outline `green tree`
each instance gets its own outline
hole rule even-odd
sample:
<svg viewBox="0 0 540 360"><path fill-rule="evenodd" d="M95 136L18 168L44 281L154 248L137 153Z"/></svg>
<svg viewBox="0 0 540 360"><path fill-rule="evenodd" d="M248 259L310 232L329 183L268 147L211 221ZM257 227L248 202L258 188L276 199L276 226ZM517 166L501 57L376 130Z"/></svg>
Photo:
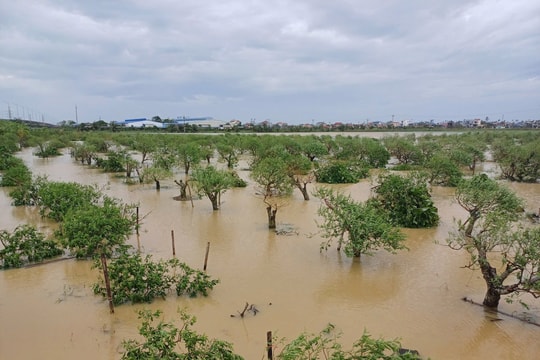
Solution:
<svg viewBox="0 0 540 360"><path fill-rule="evenodd" d="M36 182L36 204L40 209L40 214L56 221L62 221L69 211L75 209L88 206L88 205L97 203L101 195L99 191L94 186L84 185L74 182L67 182L49 181L43 178L38 178Z"/></svg>
<svg viewBox="0 0 540 360"><path fill-rule="evenodd" d="M192 166L199 164L203 157L200 146L194 142L186 142L180 144L176 146L175 150L178 164L184 168L184 172L187 176Z"/></svg>
<svg viewBox="0 0 540 360"><path fill-rule="evenodd" d="M444 135L434 136L436 135L425 135L427 136L422 136L417 139L417 147L421 154L421 158L426 162L430 160L434 155L443 151L443 143L445 142L446 136Z"/></svg>
<svg viewBox="0 0 540 360"><path fill-rule="evenodd" d="M540 228L516 228L516 222L520 219L523 203L512 191L483 174L462 181L457 188L455 196L458 203L467 213L465 221L457 220L457 229L451 233L447 241L451 248L457 250L466 250L470 256L468 267L472 269L480 269L487 288L483 303L486 307L497 308L502 295L512 295L516 296L522 293L528 293L540 298Z"/></svg>
<svg viewBox="0 0 540 360"><path fill-rule="evenodd" d="M44 234L38 231L35 227L28 225L20 225L11 233L5 230L0 230L0 242L3 247L0 251L0 267L6 269L20 267L27 263L41 262L46 259L58 256L63 254L63 249L53 240L46 239Z"/></svg>
<svg viewBox="0 0 540 360"><path fill-rule="evenodd" d="M439 152L431 155L424 165L428 175L427 181L432 185L445 186L449 186L456 187L463 175L457 164L444 154Z"/></svg>
<svg viewBox="0 0 540 360"><path fill-rule="evenodd" d="M303 197L306 201L310 200L308 188L308 184L309 184L315 180L315 175L313 171L313 166L311 161L307 158L296 155L290 155L287 159L287 173L291 180L294 186L299 189Z"/></svg>
<svg viewBox="0 0 540 360"><path fill-rule="evenodd" d="M28 127L9 121L0 121L0 156L6 153L13 154L22 149L20 146L18 137L17 132L19 125L27 129L23 131L28 131Z"/></svg>
<svg viewBox="0 0 540 360"><path fill-rule="evenodd" d="M487 147L485 142L477 138L466 138L466 141L460 141L458 144L457 151L451 151L450 156L455 162L456 160L453 154L461 153L465 156L460 157L465 161L460 162L465 164L471 170L473 175L475 175L477 164L485 160L485 152Z"/></svg>
<svg viewBox="0 0 540 360"><path fill-rule="evenodd" d="M322 231L323 238L329 239L321 245L321 250L327 250L331 245L334 239L337 239L337 250L341 251L342 245L346 256L359 257L363 254L370 255L377 249L382 248L393 253L397 250L406 249L403 243L405 237L398 228L394 227L386 213L369 201L364 203L354 201L351 197L322 186L314 194L323 201L317 212L321 217L323 222L317 225Z"/></svg>
<svg viewBox="0 0 540 360"><path fill-rule="evenodd" d="M540 148L537 141L524 143L521 143L513 139L499 142L493 145L493 158L498 164L501 170L501 177L512 181L527 182L536 182L540 177Z"/></svg>
<svg viewBox="0 0 540 360"><path fill-rule="evenodd" d="M101 204L87 204L84 206L73 208L66 214L60 227L56 233L58 238L79 258L92 258L103 254L109 257L117 250L122 248L127 238L133 231L136 225L136 216L133 205L125 205L116 199L105 197Z"/></svg>
<svg viewBox="0 0 540 360"><path fill-rule="evenodd" d="M64 146L55 141L46 141L44 142L37 142L36 144L38 149L37 150L34 154L35 155L42 158L47 158L61 155L60 149Z"/></svg>
<svg viewBox="0 0 540 360"><path fill-rule="evenodd" d="M276 218L278 210L286 204L285 198L291 194L292 190L292 183L287 171L289 166L283 157L279 156L275 158L271 157L266 157L256 162L252 168L251 177L257 184L257 194L261 196L266 207L269 229L276 229Z"/></svg>
<svg viewBox="0 0 540 360"><path fill-rule="evenodd" d="M131 143L131 149L135 150L141 154L141 164L144 164L149 158L151 153L156 150L157 144L157 137L153 135L147 134L139 134L134 136Z"/></svg>
<svg viewBox="0 0 540 360"><path fill-rule="evenodd" d="M30 137L30 132L28 127L27 126L18 124L15 133L17 137L17 141L19 148L19 150L21 150L29 145Z"/></svg>
<svg viewBox="0 0 540 360"><path fill-rule="evenodd" d="M403 349L399 340L373 339L369 333L365 331L360 338L356 340L350 350L344 350L339 341L341 334L336 334L334 325L330 324L318 334L301 333L297 338L286 344L276 358L278 360L307 360L322 359L345 360L417 360L421 359L418 353L414 351Z"/></svg>
<svg viewBox="0 0 540 360"><path fill-rule="evenodd" d="M228 189L232 187L234 180L230 172L223 170L219 170L210 165L206 167L199 167L194 169L192 173L191 182L193 184L197 194L207 196L211 203L213 210L219 210L220 206L221 195Z"/></svg>
<svg viewBox="0 0 540 360"><path fill-rule="evenodd" d="M238 158L240 151L240 145L237 140L237 136L226 135L218 138L216 146L216 151L218 152L220 160L226 163L228 169L233 169L238 162Z"/></svg>
<svg viewBox="0 0 540 360"><path fill-rule="evenodd" d="M388 213L391 220L395 225L411 228L424 228L436 226L439 220L438 209L435 207L424 178L416 173L406 176L402 176L394 174L384 174L379 177L379 185L374 188L375 192L374 202Z"/></svg>
<svg viewBox="0 0 540 360"><path fill-rule="evenodd" d="M318 182L323 183L335 184L350 183L357 183L360 179L365 178L370 174L367 166L358 165L357 163L348 161L337 161L333 160L321 166L315 171L315 175Z"/></svg>
<svg viewBox="0 0 540 360"><path fill-rule="evenodd" d="M0 170L2 173L0 177L0 186L18 186L30 183L32 180L32 174L30 170L26 165L24 161L10 154L5 154L3 158L0 161Z"/></svg>
<svg viewBox="0 0 540 360"><path fill-rule="evenodd" d="M415 143L415 138L414 134L409 136L402 136L398 135L385 137L383 140L385 146L389 153L397 159L401 165L417 164L422 162L422 154L420 150Z"/></svg>
<svg viewBox="0 0 540 360"><path fill-rule="evenodd" d="M150 303L156 298L164 299L173 287L179 297L185 294L191 297L195 297L199 295L207 296L209 290L219 283L219 280L212 279L209 275L202 271L190 268L187 264L181 262L175 258L167 260L153 260L151 255L142 256L138 253L131 254L123 250L119 256L115 257L108 266L108 270L113 304L118 305L128 302L135 303ZM102 277L93 287L94 293L105 297L107 295L105 281ZM95 267L102 268L102 262L96 261Z"/></svg>
<svg viewBox="0 0 540 360"><path fill-rule="evenodd" d="M112 143L110 137L105 134L106 133L88 133L84 140L84 144L92 148L97 152L102 153L106 153L110 150Z"/></svg>
<svg viewBox="0 0 540 360"><path fill-rule="evenodd" d="M93 155L96 161L96 166L102 169L106 172L118 173L126 171L127 167L127 154L123 151L118 151L112 150L108 152L104 158ZM136 163L134 159L132 163Z"/></svg>
<svg viewBox="0 0 540 360"><path fill-rule="evenodd" d="M158 144L154 150L151 154L152 161L152 165L172 172L177 162L177 157L171 145L165 144Z"/></svg>
<svg viewBox="0 0 540 360"><path fill-rule="evenodd" d="M327 148L323 142L318 138L314 136L308 136L304 137L300 137L298 140L300 143L300 151L312 162L325 156L329 153Z"/></svg>
<svg viewBox="0 0 540 360"><path fill-rule="evenodd" d="M161 359L170 360L204 360L208 359L223 360L243 360L241 356L234 353L232 344L221 340L207 338L207 335L197 333L192 328L196 322L196 318L188 314L184 311L180 311L181 326L177 327L174 323L160 320L161 311L152 312L148 310L139 311L139 318L143 322L139 328L139 333L144 339L143 341L133 340L125 340L121 343L124 349L121 360Z"/></svg>
<svg viewBox="0 0 540 360"><path fill-rule="evenodd" d="M337 147L335 150L335 157L336 159L359 164L363 164L368 167L375 168L380 168L385 167L390 159L390 153L379 140L365 137L349 137L337 136L335 142Z"/></svg>
<svg viewBox="0 0 540 360"><path fill-rule="evenodd" d="M161 167L154 164L150 166L144 166L141 170L137 169L137 173L139 177L139 180L141 183L154 182L156 191L157 190L158 192L161 188L161 181L172 177L173 175L172 171Z"/></svg>
<svg viewBox="0 0 540 360"><path fill-rule="evenodd" d="M96 156L97 150L93 145L85 143L77 143L73 145L70 151L71 156L77 161L79 161L83 164L91 165L93 160ZM98 164L99 168L104 166L101 166Z"/></svg>

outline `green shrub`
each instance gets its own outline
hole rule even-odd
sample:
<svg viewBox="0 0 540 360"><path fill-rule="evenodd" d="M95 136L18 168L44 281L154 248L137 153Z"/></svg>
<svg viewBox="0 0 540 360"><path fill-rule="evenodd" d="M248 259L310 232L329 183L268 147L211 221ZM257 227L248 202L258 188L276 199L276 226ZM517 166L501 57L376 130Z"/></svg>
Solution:
<svg viewBox="0 0 540 360"><path fill-rule="evenodd" d="M160 310L153 312L146 310L140 310L138 319L142 319L142 323L139 329L139 334L145 339L141 343L137 340L123 340L122 345L124 350L121 360L161 359L174 360L190 359L243 360L241 356L234 353L232 344L225 341L214 339L210 339L204 334L198 334L191 328L196 322L196 318L188 314L184 311L179 311L182 324L179 328L170 322L156 321L162 314Z"/></svg>
<svg viewBox="0 0 540 360"><path fill-rule="evenodd" d="M107 172L123 172L125 169L125 154L117 152L108 152L106 158L96 158L96 165L100 168Z"/></svg>
<svg viewBox="0 0 540 360"><path fill-rule="evenodd" d="M70 210L63 218L63 222L56 234L71 251L79 258L89 258L101 255L104 252L106 256L110 256L119 249L123 247L127 238L132 232L135 227L136 221L136 216L133 205L126 205L122 204L116 199L105 197L101 204L83 204Z"/></svg>
<svg viewBox="0 0 540 360"><path fill-rule="evenodd" d="M324 165L315 171L315 175L318 182L323 183L337 184L340 183L357 183L360 179L365 178L369 175L369 171L367 167L347 162L333 162L326 165Z"/></svg>
<svg viewBox="0 0 540 360"><path fill-rule="evenodd" d="M37 185L37 204L40 208L40 214L56 221L62 221L65 216L70 210L90 205L96 203L100 197L99 191L94 187L73 182L60 182L44 180Z"/></svg>
<svg viewBox="0 0 540 360"><path fill-rule="evenodd" d="M445 186L449 186L456 187L461 180L463 175L457 164L447 157L443 155L435 155L427 161L425 167L428 174L428 182L433 185Z"/></svg>
<svg viewBox="0 0 540 360"><path fill-rule="evenodd" d="M45 235L37 231L37 229L29 225L20 225L11 233L5 230L0 231L0 241L4 248L0 250L0 267L5 268L15 268L20 267L28 263L40 262L46 259L61 255L63 251L55 241L45 239Z"/></svg>
<svg viewBox="0 0 540 360"><path fill-rule="evenodd" d="M9 167L8 169L4 170L2 175L0 179L0 186L17 186L27 184L32 181L32 175L30 169L23 163L18 165Z"/></svg>
<svg viewBox="0 0 540 360"><path fill-rule="evenodd" d="M373 339L370 334L365 331L360 338L355 341L351 350L344 351L342 346L338 341L341 335L336 333L334 325L330 324L318 334L314 334L302 333L295 339L285 345L281 351L276 357L277 360L304 360L319 359L354 360L366 359L367 360L419 360L420 357L416 351L412 351L401 348L400 340Z"/></svg>
<svg viewBox="0 0 540 360"><path fill-rule="evenodd" d="M174 288L178 296L186 294L191 297L195 297L199 295L207 296L209 291L219 282L200 270L193 269L176 259L154 261L151 255L129 254L125 252L108 264L109 275L114 304L118 305L129 302L134 303L152 302L156 298L164 298ZM93 289L95 294L106 296L106 289L102 278L99 283L94 284ZM96 261L96 266L101 267L101 263Z"/></svg>
<svg viewBox="0 0 540 360"><path fill-rule="evenodd" d="M380 177L379 184L375 189L376 194L373 200L386 211L387 211L391 219L396 225L412 228L424 228L436 226L439 220L438 211L434 205L430 194L426 184L426 180L418 174L414 174L407 176L403 176L392 174L388 174Z"/></svg>

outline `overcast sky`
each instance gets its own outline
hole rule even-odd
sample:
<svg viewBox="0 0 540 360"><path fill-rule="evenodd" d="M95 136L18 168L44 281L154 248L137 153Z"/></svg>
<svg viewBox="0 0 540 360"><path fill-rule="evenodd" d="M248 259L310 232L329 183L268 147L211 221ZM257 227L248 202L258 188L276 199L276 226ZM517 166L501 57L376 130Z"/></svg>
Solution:
<svg viewBox="0 0 540 360"><path fill-rule="evenodd" d="M413 121L475 118L506 119L540 119L540 1L536 0L373 0L91 0L0 0L0 117L24 117L55 123L78 118L79 122L159 116L165 118L210 116L220 120L263 121L296 123L388 121L408 119Z"/></svg>

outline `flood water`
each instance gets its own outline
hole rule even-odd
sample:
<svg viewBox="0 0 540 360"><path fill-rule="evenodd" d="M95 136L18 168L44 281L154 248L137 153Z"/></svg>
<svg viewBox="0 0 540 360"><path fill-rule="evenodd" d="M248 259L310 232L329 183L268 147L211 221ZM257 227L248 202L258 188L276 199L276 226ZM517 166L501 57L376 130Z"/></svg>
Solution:
<svg viewBox="0 0 540 360"><path fill-rule="evenodd" d="M178 320L177 309L184 308L197 317L196 330L233 343L235 351L248 359L264 359L267 331L271 330L279 337L291 340L304 331L316 334L330 322L343 333L341 341L346 349L366 330L375 337L400 338L404 347L416 349L426 358L437 359L538 359L540 352L540 327L504 315L487 312L481 307L460 300L464 295L481 303L486 288L480 274L461 267L467 264L467 255L444 246L446 236L453 226L453 219L465 215L452 199L453 189L434 187L433 196L441 217L441 225L433 229L406 229L408 250L394 255L382 251L355 261L331 249L321 254L319 247L321 241L316 224L318 200L303 201L300 193L296 192L288 205L277 212L278 226L292 226L295 232L291 235L279 235L268 230L265 207L251 186L227 191L222 197L221 211L212 211L209 200L205 198L190 203L172 200L179 193L172 181L164 182L160 193L150 185L126 185L121 178L74 163L68 155L52 159L38 159L26 151L20 155L36 174L47 174L51 180L73 181L104 186L105 192L128 203L139 203L141 214L145 216L139 238L131 236L130 243L156 258L172 258L171 231L175 234L177 257L191 266L202 269L207 242L211 243L207 273L221 281L207 297L191 299L172 294L151 304L118 306L111 316L106 302L92 293L91 287L98 277L98 270L92 268L90 262L69 260L28 268L0 271L0 359L120 359L121 340L137 338L137 309L162 309L166 320ZM12 230L19 224L30 222L49 232L55 225L41 219L33 209L11 207L7 189L0 189L0 229ZM540 184L510 184L527 202L527 211L537 210L540 203ZM366 180L357 184L336 186L359 200L368 199L371 183ZM246 302L256 305L260 312L242 319L229 316L242 310ZM540 313L540 302L525 296L532 307L526 312L537 321ZM499 310L516 314L525 311L520 306L502 301ZM249 174L240 163L238 175L249 180Z"/></svg>

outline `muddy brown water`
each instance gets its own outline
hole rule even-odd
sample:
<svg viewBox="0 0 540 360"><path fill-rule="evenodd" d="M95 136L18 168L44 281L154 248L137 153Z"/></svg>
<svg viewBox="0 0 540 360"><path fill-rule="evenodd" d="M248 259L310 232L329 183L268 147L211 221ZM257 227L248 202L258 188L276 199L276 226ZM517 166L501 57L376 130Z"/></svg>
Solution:
<svg viewBox="0 0 540 360"><path fill-rule="evenodd" d="M145 216L138 241L142 251L158 258L171 258L171 229L175 232L177 257L193 267L202 268L207 242L211 243L207 272L221 281L207 297L191 299L172 295L151 304L118 306L111 316L106 302L92 293L91 287L99 275L89 262L71 260L23 269L0 271L0 359L120 359L122 339L137 338L137 309L163 309L165 320L178 320L177 309L184 308L197 317L195 328L211 337L231 341L236 352L248 359L264 359L267 331L271 330L280 338L292 339L304 331L315 334L331 322L342 334L341 341L346 349L366 330L375 337L400 338L404 347L418 349L423 356L435 359L537 359L540 355L540 328L504 315L487 312L482 307L461 301L464 296L481 302L485 286L479 273L461 267L467 263L467 254L453 251L443 245L454 219L465 215L452 199L453 189L433 188L433 196L441 216L441 225L433 229L406 229L408 250L394 255L382 251L358 260L348 258L331 248L328 252L319 252L320 239L315 222L318 200L303 201L298 191L287 206L278 211L278 225L293 227L295 234L279 235L267 229L266 213L262 201L254 195L254 186L227 191L223 196L221 210L213 212L207 198L190 203L173 201L179 190L171 182L165 182L161 191L157 193L151 185L125 185L121 178L76 164L68 155L46 160L33 157L29 150L20 155L36 174L47 174L51 180L72 181L103 186L105 192L130 203L139 203L141 214ZM0 189L0 229L13 230L18 224L30 222L49 232L55 225L41 219L34 210L12 207L6 189ZM540 184L510 184L527 202L528 210L538 209L540 202ZM371 183L367 180L353 185L337 186L359 200L368 199ZM246 302L256 305L260 313L242 319L229 316L242 310ZM525 296L531 306L527 314L538 321L540 302ZM502 303L500 309L508 313L524 313L519 305ZM240 166L239 175L248 180L250 175ZM131 236L130 243L137 247L137 236Z"/></svg>

